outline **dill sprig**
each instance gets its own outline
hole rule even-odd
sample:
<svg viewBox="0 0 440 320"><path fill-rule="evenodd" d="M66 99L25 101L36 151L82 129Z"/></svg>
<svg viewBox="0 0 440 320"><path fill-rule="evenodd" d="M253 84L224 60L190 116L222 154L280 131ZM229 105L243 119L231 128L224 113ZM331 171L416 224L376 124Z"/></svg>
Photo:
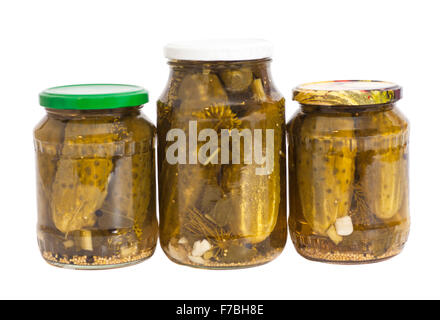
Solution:
<svg viewBox="0 0 440 320"><path fill-rule="evenodd" d="M242 122L241 121L233 111L232 113L231 107L220 104L214 104L207 107L202 110L203 111L193 112L193 116L201 119L205 119L216 120L217 122L214 128L212 128L216 130L221 129L229 129L229 130L240 127Z"/></svg>
<svg viewBox="0 0 440 320"><path fill-rule="evenodd" d="M355 184L353 187L353 194L354 204L355 206L353 211L358 214L362 214L364 215L372 213L365 199L365 195L364 190L360 184Z"/></svg>
<svg viewBox="0 0 440 320"><path fill-rule="evenodd" d="M199 210L194 208L189 210L186 219L186 223L184 223L184 228L186 231L194 236L198 237L202 236L204 238L208 240L213 247L211 250L213 258L217 259L221 256L225 255L227 251L227 242L233 238L232 234L219 226L209 218L209 216L205 215Z"/></svg>

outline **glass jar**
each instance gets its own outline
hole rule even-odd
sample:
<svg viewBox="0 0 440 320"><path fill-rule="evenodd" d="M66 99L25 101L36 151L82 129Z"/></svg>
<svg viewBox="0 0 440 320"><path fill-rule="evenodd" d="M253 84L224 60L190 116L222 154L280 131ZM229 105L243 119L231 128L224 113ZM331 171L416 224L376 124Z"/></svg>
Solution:
<svg viewBox="0 0 440 320"><path fill-rule="evenodd" d="M96 85L56 86L40 93L40 104L46 108L47 114L35 128L34 137L37 165L38 219L38 242L42 255L47 262L56 266L79 269L102 269L119 267L139 262L151 256L155 249L158 231L155 200L155 128L141 112L142 105L148 101L148 93L140 87L125 85Z"/></svg>
<svg viewBox="0 0 440 320"><path fill-rule="evenodd" d="M161 245L168 257L176 263L197 267L212 268L237 268L259 265L270 261L280 254L285 244L287 236L285 174L285 127L284 100L273 85L269 70L271 46L263 41L252 41L239 40L233 41L184 43L168 45L165 51L171 70L167 87L158 102L158 146L160 235Z"/></svg>
<svg viewBox="0 0 440 320"><path fill-rule="evenodd" d="M408 236L410 222L408 204L408 123L394 104L401 98L401 88L393 83L375 81L335 81L304 84L294 89L294 99L301 104L301 109L288 124L290 195L290 211L289 224L291 236L298 252L307 259L329 262L350 264L379 261L397 255L403 248Z"/></svg>

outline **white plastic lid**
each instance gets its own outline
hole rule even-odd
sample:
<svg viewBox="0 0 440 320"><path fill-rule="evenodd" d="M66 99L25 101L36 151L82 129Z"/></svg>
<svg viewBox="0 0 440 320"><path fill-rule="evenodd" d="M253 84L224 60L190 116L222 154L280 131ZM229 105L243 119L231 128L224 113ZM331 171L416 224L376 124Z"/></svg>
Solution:
<svg viewBox="0 0 440 320"><path fill-rule="evenodd" d="M180 42L171 43L165 46L164 51L165 57L172 60L214 61L230 61L253 60L266 58L270 58L272 56L273 48L272 44L268 41L256 39L219 39L215 40L208 40Z"/></svg>

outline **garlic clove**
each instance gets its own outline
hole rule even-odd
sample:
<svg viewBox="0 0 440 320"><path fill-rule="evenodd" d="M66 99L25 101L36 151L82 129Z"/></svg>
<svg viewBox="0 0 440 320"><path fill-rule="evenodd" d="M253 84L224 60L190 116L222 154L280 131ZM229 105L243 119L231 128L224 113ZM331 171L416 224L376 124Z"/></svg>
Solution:
<svg viewBox="0 0 440 320"><path fill-rule="evenodd" d="M206 252L211 249L211 245L205 238L204 240L198 241L195 242L193 246L192 255L194 257L200 257Z"/></svg>
<svg viewBox="0 0 440 320"><path fill-rule="evenodd" d="M178 247L173 246L170 242L168 245L168 250L167 252L174 260L182 262L185 260L186 253L180 246Z"/></svg>
<svg viewBox="0 0 440 320"><path fill-rule="evenodd" d="M353 232L353 225L352 220L350 216L346 216L344 217L338 218L335 223L335 226L337 234L341 236L348 236L352 234Z"/></svg>

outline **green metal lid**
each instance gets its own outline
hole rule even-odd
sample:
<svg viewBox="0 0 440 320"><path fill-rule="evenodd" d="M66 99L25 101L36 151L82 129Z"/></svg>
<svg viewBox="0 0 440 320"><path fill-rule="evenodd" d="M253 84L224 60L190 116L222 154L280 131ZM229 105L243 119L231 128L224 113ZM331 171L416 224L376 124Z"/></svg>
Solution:
<svg viewBox="0 0 440 320"><path fill-rule="evenodd" d="M40 105L49 108L59 109L80 110L112 109L117 108L138 106L148 102L148 92L142 87L132 85L114 84L83 84L79 85L72 85L55 87L47 89L39 94Z"/></svg>

